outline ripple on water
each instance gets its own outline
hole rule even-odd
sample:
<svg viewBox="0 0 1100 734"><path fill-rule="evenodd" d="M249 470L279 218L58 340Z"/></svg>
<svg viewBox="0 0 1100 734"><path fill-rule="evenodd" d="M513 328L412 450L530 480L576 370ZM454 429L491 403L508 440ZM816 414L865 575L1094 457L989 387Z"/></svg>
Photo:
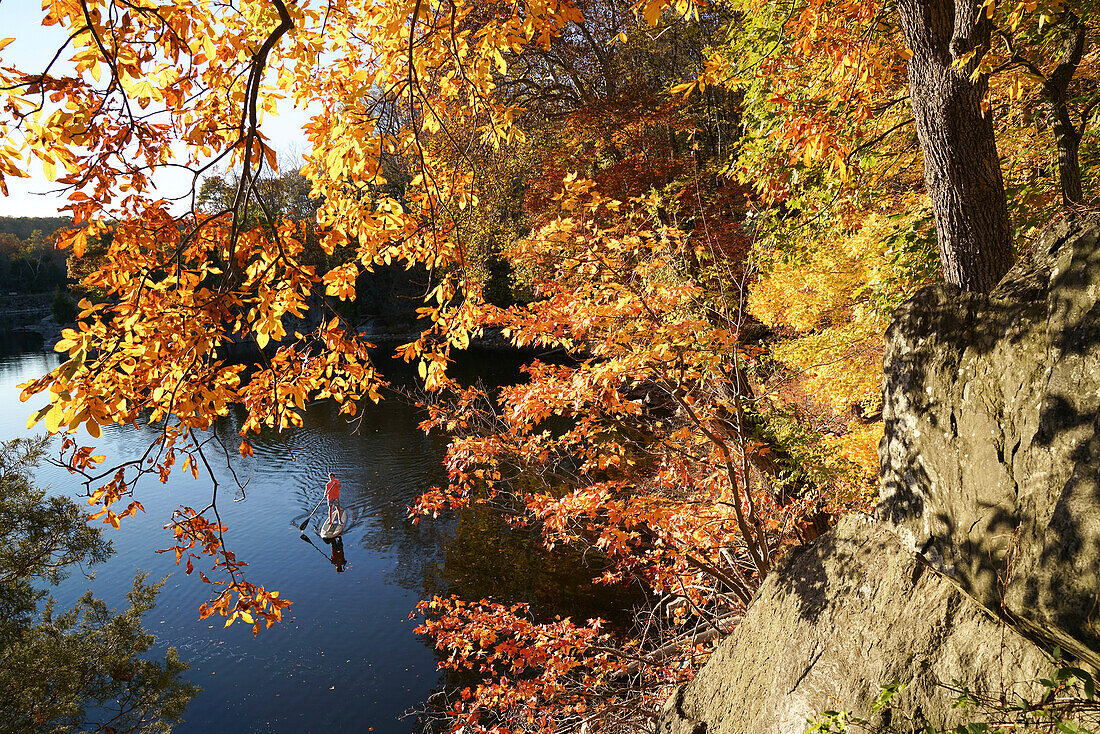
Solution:
<svg viewBox="0 0 1100 734"><path fill-rule="evenodd" d="M440 682L432 646L412 633L415 623L407 617L418 600L434 593L462 592L475 599L500 591L511 601L535 588L546 588L550 601L556 601L573 576L588 577L586 569L560 578L549 573L563 564L542 564L535 545L477 518L410 525L405 509L420 492L445 480L442 443L419 431L420 414L411 406L391 399L368 407L350 423L325 403L308 406L303 427L281 433L269 430L249 439L255 455L238 457L240 412L218 424L216 433L231 454L236 477L247 486L238 494L224 457L212 465L219 483L219 508L230 549L248 563L247 577L293 601L281 623L255 637L242 623L226 629L221 618L198 619L198 605L211 598L211 587L183 574L172 553L155 554L172 540L163 527L179 504L202 508L211 498L211 482L176 471L167 485L150 482L137 490L146 510L109 534L118 555L97 569L92 582L77 574L55 591L60 609L88 588L116 608L123 604L136 570L146 570L154 581L167 577L156 607L145 619L160 651L173 645L192 666L189 677L205 689L192 703L175 734L204 734L209 731L306 732L344 727L357 732L373 726L375 734L407 734L417 728L413 721L399 719L406 710L420 705ZM59 364L58 355L37 353L5 358L0 344L0 439L27 435L25 415L39 405L19 403L17 385ZM296 528L320 500L329 470L341 477L343 503L355 520L344 537L346 568L337 574L329 548L316 535L317 517L303 535ZM130 455L156 437L154 429L108 428L96 448L114 458ZM73 494L73 477L56 467L42 466L36 481L58 492ZM209 561L198 560L195 568L209 573Z"/></svg>
<svg viewBox="0 0 1100 734"><path fill-rule="evenodd" d="M201 508L210 500L211 482L176 471L166 486L150 481L137 489L146 511L109 534L118 555L98 568L92 581L77 574L55 591L59 606L67 606L88 587L115 608L123 606L135 572L145 570L153 580L167 578L155 609L145 619L160 651L172 645L192 667L189 676L205 689L191 704L177 733L222 731L230 720L236 730L293 732L368 725L378 734L404 734L414 727L398 717L424 700L439 680L431 648L413 634L408 615L423 594L423 569L436 568L442 553L443 535L422 535L404 523L405 508L420 491L442 480L442 446L419 431L416 409L394 401L368 406L357 423L349 423L326 404L308 406L303 428L252 436L253 457L237 457L239 412L219 424L215 432L233 456L233 470L246 489L240 494L223 457L212 463L218 480L220 517L230 528L228 547L249 564L246 575L294 602L284 614L284 622L254 638L249 627L237 623L226 630L222 618L198 619L198 606L211 598L211 587L185 575L172 553L155 554L172 543L164 526L179 505ZM0 439L29 435L24 420L36 405L19 403L17 384L45 373L60 362L57 354L0 355ZM337 575L327 546L307 527L305 542L296 527L317 503L330 470L342 479L342 498L356 520L344 537L347 566ZM114 458L129 455L156 437L155 428L107 428L96 449ZM54 467L42 466L35 481L70 495L77 489L70 475ZM195 560L195 569L210 573L209 561Z"/></svg>

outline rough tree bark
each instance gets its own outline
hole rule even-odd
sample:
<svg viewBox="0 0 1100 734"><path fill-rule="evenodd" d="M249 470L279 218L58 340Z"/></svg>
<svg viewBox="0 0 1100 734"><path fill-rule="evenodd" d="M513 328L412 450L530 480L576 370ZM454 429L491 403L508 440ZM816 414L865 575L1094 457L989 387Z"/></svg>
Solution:
<svg viewBox="0 0 1100 734"><path fill-rule="evenodd" d="M933 206L945 280L969 291L989 291L1000 279L1012 264L1012 233L991 116L982 114L981 102L988 84L984 76L972 81L969 75L990 43L991 25L980 12L979 0L895 0L907 44L913 55L909 62L910 89L918 136L925 162L925 181ZM954 65L973 52L965 64Z"/></svg>
<svg viewBox="0 0 1100 734"><path fill-rule="evenodd" d="M1059 179L1063 202L1067 207L1084 201L1079 153L1080 144L1092 111L1100 101L1100 95L1082 108L1080 125L1075 126L1070 112L1069 86L1084 55L1086 42L1087 28L1078 15L1066 11L1059 24L1062 29L1062 54L1056 67L1049 75L1045 75L1039 66L1016 48L1012 38L1005 34L1001 36L1012 54L1010 61L1001 68L1022 66L1033 76L1042 80L1042 97L1050 105L1052 113L1052 126L1057 146Z"/></svg>
<svg viewBox="0 0 1100 734"><path fill-rule="evenodd" d="M1062 56L1057 67L1043 82L1043 95L1051 105L1054 113L1053 125L1058 151L1058 164L1060 184L1064 205L1079 203L1083 200L1083 193L1079 153L1081 138L1087 123L1087 117L1083 116L1079 129L1073 123L1069 109L1068 93L1069 85L1081 61L1085 47L1086 28L1077 16L1071 13L1065 19L1066 30Z"/></svg>

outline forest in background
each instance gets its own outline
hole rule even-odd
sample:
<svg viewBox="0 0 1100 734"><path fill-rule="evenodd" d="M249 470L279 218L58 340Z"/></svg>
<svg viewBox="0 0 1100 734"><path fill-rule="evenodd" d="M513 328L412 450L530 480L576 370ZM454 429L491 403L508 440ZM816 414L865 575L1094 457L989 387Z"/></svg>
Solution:
<svg viewBox="0 0 1100 734"><path fill-rule="evenodd" d="M63 458L83 479L97 519L115 525L140 509L141 485L180 470L214 483L201 433L235 404L247 410L239 451L247 455L252 432L300 425L307 401L333 398L349 418L378 396L378 376L347 309L379 268L424 268L421 334L398 351L420 367L428 429L449 434L448 485L426 491L413 511L419 521L474 502L541 533L548 548L565 543L606 558L605 584L643 583L651 599L628 634L605 629L600 620L536 619L521 605L458 597L424 600L423 624L453 669L480 672L483 682L442 696L436 713L452 731L646 731L672 687L692 677L719 638L733 628L778 558L822 532L838 514L871 507L877 468L883 336L892 310L924 284L944 279L966 290L989 290L1044 222L1095 203L1100 54L1095 1L902 0L894 4L823 0L692 2L592 0L524 3L360 2L49 0L44 21L70 34L69 67L29 70L0 65L5 107L0 127L27 142L0 150L0 176L18 176L36 159L66 192L76 227L59 238L84 277L81 322L57 344L68 360L23 390L47 430L62 433ZM177 559L213 586L200 612L263 628L276 623L288 602L248 575L212 500L181 507L171 521ZM565 351L568 364L532 362L525 382L496 391L461 387L446 374L453 355L489 333L520 347ZM312 146L299 173L280 171L260 120L279 96L322 107L305 129ZM144 462L98 455L69 432L139 422L163 425ZM158 198L150 177L178 141L202 186L185 212ZM218 353L235 340L251 340L266 358L248 371ZM311 333L287 331L287 317L324 313Z"/></svg>
<svg viewBox="0 0 1100 734"><path fill-rule="evenodd" d="M63 217L38 218L1 216L0 221L0 293L21 295L51 293L59 289L67 290L67 255L56 247L56 233L60 230L71 226L71 218Z"/></svg>

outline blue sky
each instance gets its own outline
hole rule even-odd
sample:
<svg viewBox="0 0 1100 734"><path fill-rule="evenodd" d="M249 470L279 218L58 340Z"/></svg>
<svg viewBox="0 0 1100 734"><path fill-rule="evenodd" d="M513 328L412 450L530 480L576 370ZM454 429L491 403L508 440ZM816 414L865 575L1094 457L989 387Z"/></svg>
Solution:
<svg viewBox="0 0 1100 734"><path fill-rule="evenodd" d="M40 0L0 0L0 39L12 38L16 39L0 51L0 65L42 70L65 40L65 36L56 26L42 27L40 23L43 13ZM29 171L32 177L24 179L8 178L9 197L0 196L0 216L56 216L59 207L64 205L63 197L52 191L53 185L46 180L38 166L34 164ZM278 116L266 121L263 127L264 132L286 159L292 153L301 153L307 148L307 141L300 129L308 117L305 113L286 104ZM177 195L185 192L189 186L190 176L176 174L159 175L156 179L161 195Z"/></svg>

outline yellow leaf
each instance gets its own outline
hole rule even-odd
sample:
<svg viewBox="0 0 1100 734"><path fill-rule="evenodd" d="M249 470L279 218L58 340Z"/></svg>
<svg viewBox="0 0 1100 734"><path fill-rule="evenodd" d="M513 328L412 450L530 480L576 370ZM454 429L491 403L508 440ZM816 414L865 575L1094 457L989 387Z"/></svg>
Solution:
<svg viewBox="0 0 1100 734"><path fill-rule="evenodd" d="M53 405L46 405L28 418L26 427L29 429L43 419L51 409Z"/></svg>
<svg viewBox="0 0 1100 734"><path fill-rule="evenodd" d="M63 418L64 412L60 404L52 404L45 416L44 423L46 430L50 433L56 433L63 422Z"/></svg>
<svg viewBox="0 0 1100 734"><path fill-rule="evenodd" d="M80 229L72 240L73 255L77 258L82 258L86 250L88 236L86 230Z"/></svg>

